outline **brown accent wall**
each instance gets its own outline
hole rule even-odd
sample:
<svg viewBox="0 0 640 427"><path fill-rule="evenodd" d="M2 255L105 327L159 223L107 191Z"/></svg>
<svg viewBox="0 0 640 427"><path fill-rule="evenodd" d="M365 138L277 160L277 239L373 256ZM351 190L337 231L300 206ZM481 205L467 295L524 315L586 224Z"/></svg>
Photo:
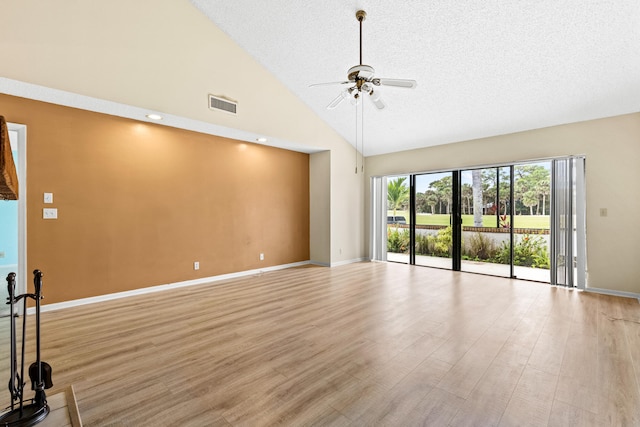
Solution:
<svg viewBox="0 0 640 427"><path fill-rule="evenodd" d="M27 125L27 243L29 272L38 267L44 272L44 291L46 304L199 278L309 260L309 155L273 148L0 94L0 112L8 121ZM43 207L58 208L58 220L42 220ZM54 205L43 204L43 192L54 192ZM200 270L193 271L193 261L200 261ZM259 252L265 253L265 261L259 261Z"/></svg>

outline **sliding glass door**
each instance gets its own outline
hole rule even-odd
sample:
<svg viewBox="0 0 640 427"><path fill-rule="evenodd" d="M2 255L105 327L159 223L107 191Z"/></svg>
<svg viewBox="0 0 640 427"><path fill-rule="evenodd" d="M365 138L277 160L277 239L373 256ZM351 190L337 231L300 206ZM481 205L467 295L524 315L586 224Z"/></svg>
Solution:
<svg viewBox="0 0 640 427"><path fill-rule="evenodd" d="M552 184L551 173L552 161L540 162L515 165L513 182L514 186L514 277L530 280L550 282L550 238L551 224L550 220L551 202L551 188Z"/></svg>
<svg viewBox="0 0 640 427"><path fill-rule="evenodd" d="M409 216L410 210L410 197L409 176L397 176L387 177L386 182L387 189L386 194L386 233L387 237L386 250L386 260L394 262L410 263L410 220Z"/></svg>
<svg viewBox="0 0 640 427"><path fill-rule="evenodd" d="M462 170L461 175L462 247L461 271L463 271L509 277L513 274L511 267L512 230L511 193L511 167L493 167L484 169Z"/></svg>
<svg viewBox="0 0 640 427"><path fill-rule="evenodd" d="M414 195L415 205L415 226L414 230L415 236L415 265L452 269L453 243L453 177L451 172L446 173L434 173L415 175Z"/></svg>
<svg viewBox="0 0 640 427"><path fill-rule="evenodd" d="M374 178L372 187L379 204L386 196L385 205L376 204L373 211L372 236L385 236L384 241L373 237L372 250L373 258L418 265L545 282L560 285L584 287L586 279L584 157L572 157L561 159L441 172ZM385 214L387 219L383 222L379 219Z"/></svg>

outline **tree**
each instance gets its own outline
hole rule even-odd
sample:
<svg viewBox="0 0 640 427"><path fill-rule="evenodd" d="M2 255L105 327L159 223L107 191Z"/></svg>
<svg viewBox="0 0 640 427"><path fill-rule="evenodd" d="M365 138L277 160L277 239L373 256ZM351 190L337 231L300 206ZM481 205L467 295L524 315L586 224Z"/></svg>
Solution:
<svg viewBox="0 0 640 427"><path fill-rule="evenodd" d="M550 178L546 178L540 181L539 181L537 189L540 195L541 193L542 197L542 215L545 215L546 209L546 197L550 195L551 188L550 187Z"/></svg>
<svg viewBox="0 0 640 427"><path fill-rule="evenodd" d="M483 197L484 214L495 214L498 208L497 203L497 168L490 168L482 170L483 190L482 189ZM486 210L488 207L492 208L488 211Z"/></svg>
<svg viewBox="0 0 640 427"><path fill-rule="evenodd" d="M438 197L436 193L432 189L428 189L425 193L426 199L427 204L431 207L431 213L435 215L435 207L438 203Z"/></svg>
<svg viewBox="0 0 640 427"><path fill-rule="evenodd" d="M542 198L542 214L544 214L546 209L546 198L550 192L550 173L548 169L543 166L535 164L524 165L516 166L515 171L515 192L514 199L521 202L522 206L529 208L529 214L533 216L533 206L536 206L536 214L540 214L539 206Z"/></svg>
<svg viewBox="0 0 640 427"><path fill-rule="evenodd" d="M446 213L449 214L451 209L452 195L452 176L447 176L435 181L434 181L429 184L429 188L431 188L437 194L440 205L444 200L447 206ZM443 213L441 208L439 213Z"/></svg>
<svg viewBox="0 0 640 427"><path fill-rule="evenodd" d="M466 202L466 214L470 214L471 212L471 201L473 197L473 193L472 186L466 183L462 185L461 191L461 195L462 199ZM465 207L465 203L463 203L463 208Z"/></svg>
<svg viewBox="0 0 640 427"><path fill-rule="evenodd" d="M550 195L550 171L544 167L536 165L532 171L533 189L536 193L537 197L542 197L542 211L541 214L538 208L536 214L540 214L544 215L546 208L546 197Z"/></svg>
<svg viewBox="0 0 640 427"><path fill-rule="evenodd" d="M387 198L388 202L388 209L393 211L393 216L396 216L397 209L401 209L405 204L409 197L409 188L405 185L406 177L399 177L395 179L388 182Z"/></svg>
<svg viewBox="0 0 640 427"><path fill-rule="evenodd" d="M416 213L426 213L428 210L429 205L428 204L427 198L425 193L417 192L415 196L415 205Z"/></svg>
<svg viewBox="0 0 640 427"><path fill-rule="evenodd" d="M533 206L536 206L538 203L538 199L537 194L533 191L527 191L527 192L523 194L522 201L522 203L530 209L530 215L533 215Z"/></svg>
<svg viewBox="0 0 640 427"><path fill-rule="evenodd" d="M499 194L499 202L503 209L503 215L509 215L510 197L510 172L509 168L502 167L504 168L500 168Z"/></svg>
<svg viewBox="0 0 640 427"><path fill-rule="evenodd" d="M533 165L519 165L514 168L514 197L516 204L516 214L523 214L522 206L528 207L531 215L532 215L532 206L537 204L537 196L531 194L534 187L534 182L532 178L532 171ZM520 207L517 205L517 201L521 203ZM525 197L527 198L525 203Z"/></svg>

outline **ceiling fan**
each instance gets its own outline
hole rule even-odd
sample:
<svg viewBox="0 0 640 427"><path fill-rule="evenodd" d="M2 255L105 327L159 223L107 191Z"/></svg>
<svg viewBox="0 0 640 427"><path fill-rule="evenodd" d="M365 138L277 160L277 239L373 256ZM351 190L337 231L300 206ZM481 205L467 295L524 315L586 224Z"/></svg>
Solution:
<svg viewBox="0 0 640 427"><path fill-rule="evenodd" d="M362 94L367 94L375 106L379 109L385 108L385 104L382 100L378 92L373 88L380 86L388 86L413 89L417 86L416 80L382 78L374 77L375 71L373 67L362 63L362 23L366 18L366 13L363 9L356 12L356 18L360 24L360 64L352 67L348 70L346 81L324 83L312 84L311 87L330 85L350 85L328 104L327 109L335 109L344 99L351 99L352 103L358 103Z"/></svg>

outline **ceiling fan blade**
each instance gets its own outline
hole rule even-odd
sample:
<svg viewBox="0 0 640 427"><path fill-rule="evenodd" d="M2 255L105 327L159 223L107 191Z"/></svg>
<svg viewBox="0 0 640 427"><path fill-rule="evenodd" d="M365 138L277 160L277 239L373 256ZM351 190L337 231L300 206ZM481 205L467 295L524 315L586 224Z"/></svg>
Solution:
<svg viewBox="0 0 640 427"><path fill-rule="evenodd" d="M412 89L416 87L418 83L414 80L400 79L376 78L372 79L372 83L377 86L392 86L397 87L408 88Z"/></svg>
<svg viewBox="0 0 640 427"><path fill-rule="evenodd" d="M372 90L373 91L369 92L369 97L373 104L379 109L384 109L386 105L381 98L379 93L376 92Z"/></svg>
<svg viewBox="0 0 640 427"><path fill-rule="evenodd" d="M309 87L325 86L334 85L348 84L353 82L347 81L342 81L338 82L334 82L318 83L309 85Z"/></svg>
<svg viewBox="0 0 640 427"><path fill-rule="evenodd" d="M348 98L349 96L348 92L347 91L343 91L333 100L328 104L326 108L329 110L336 108L343 100Z"/></svg>

